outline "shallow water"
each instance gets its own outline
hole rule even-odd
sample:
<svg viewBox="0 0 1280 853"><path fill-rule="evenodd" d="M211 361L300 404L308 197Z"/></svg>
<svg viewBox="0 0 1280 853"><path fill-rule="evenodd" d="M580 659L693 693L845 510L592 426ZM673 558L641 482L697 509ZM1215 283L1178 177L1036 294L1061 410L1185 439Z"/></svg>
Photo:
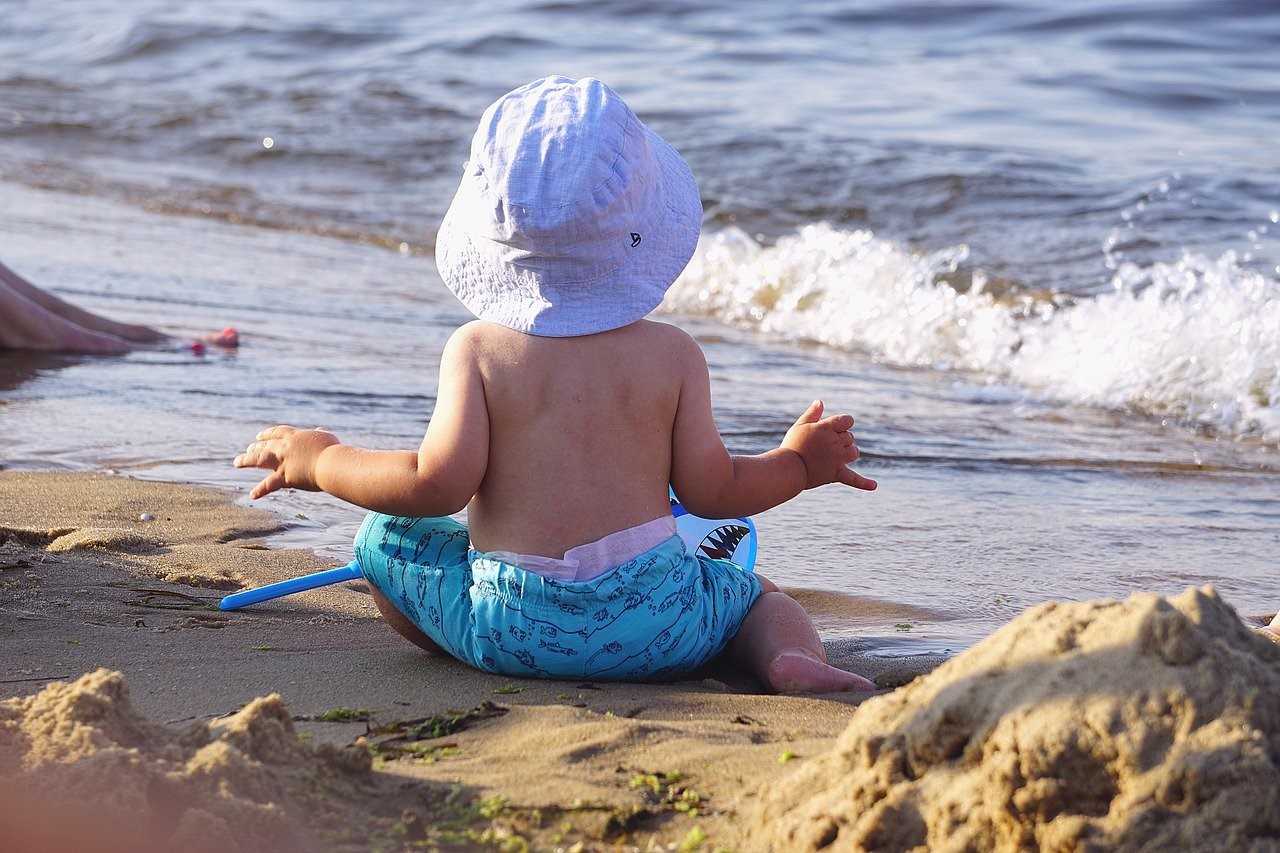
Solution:
<svg viewBox="0 0 1280 853"><path fill-rule="evenodd" d="M1280 437L1280 92L1280 10L1272 3L695 3L511 2L476 4L381 2L47 2L7 7L0 31L0 259L46 287L109 314L144 319L184 335L234 323L246 340L239 353L142 352L118 359L0 357L0 463L7 467L113 468L133 475L246 488L253 478L228 462L260 427L279 421L323 425L371 446L414 446L431 411L439 345L466 314L440 284L429 254L478 113L501 92L544 72L602 76L686 156L699 178L706 210L703 248L670 296L664 317L697 333L712 363L717 416L732 450L766 449L814 396L856 414L865 472L883 483L874 495L824 488L761 517L761 569L783 584L825 591L812 602L825 634L870 636L892 653L964 646L1031 603L1211 583L1247 615L1273 611L1280 600L1277 447ZM324 497L294 495L270 500L298 525L290 540L341 558L358 515ZM850 623L848 595L886 602L883 619Z"/></svg>
<svg viewBox="0 0 1280 853"><path fill-rule="evenodd" d="M782 342L696 318L668 315L698 336L709 355L718 420L732 450L752 453L771 446L812 396L857 414L864 472L882 482L873 495L828 487L759 517L761 570L782 584L826 592L812 603L825 636L864 636L893 654L965 646L1028 605L1052 598L1076 599L1211 583L1246 612L1262 612L1280 595L1272 570L1280 549L1273 448L1262 442L1200 435L1183 427L1044 401L1011 400L944 372L888 366L832 348ZM9 240L16 257L29 260L58 238L82 261L53 261L50 274L96 276L111 282L111 295L83 293L85 304L104 309L140 308L168 328L195 333L190 317L231 319L246 341L236 353L138 352L123 358L7 357L1 360L0 457L8 468L111 468L129 475L209 484L246 491L255 476L230 468L230 459L261 426L279 421L330 427L348 440L383 447L414 447L431 409L439 347L465 314L438 283L430 260L325 238L147 214L106 202L6 187L0 197L25 211ZM291 493L264 501L296 526L280 543L310 547L343 561L361 514L324 496ZM859 602L846 595L885 603L880 619L849 620ZM70 234L57 224L74 215L110 226ZM154 315L149 300L165 293Z"/></svg>

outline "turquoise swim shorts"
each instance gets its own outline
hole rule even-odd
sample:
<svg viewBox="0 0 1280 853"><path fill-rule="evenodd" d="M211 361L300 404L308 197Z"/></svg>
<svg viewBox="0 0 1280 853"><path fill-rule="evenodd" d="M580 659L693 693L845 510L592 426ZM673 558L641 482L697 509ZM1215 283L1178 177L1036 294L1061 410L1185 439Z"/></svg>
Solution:
<svg viewBox="0 0 1280 853"><path fill-rule="evenodd" d="M470 549L467 527L452 518L402 518L373 513L366 518L355 539L355 555L366 579L422 631L453 656L484 671L508 675L572 679L646 680L687 674L721 653L762 591L758 577L730 562L691 555L677 535L642 555L589 581L569 582L545 577Z"/></svg>

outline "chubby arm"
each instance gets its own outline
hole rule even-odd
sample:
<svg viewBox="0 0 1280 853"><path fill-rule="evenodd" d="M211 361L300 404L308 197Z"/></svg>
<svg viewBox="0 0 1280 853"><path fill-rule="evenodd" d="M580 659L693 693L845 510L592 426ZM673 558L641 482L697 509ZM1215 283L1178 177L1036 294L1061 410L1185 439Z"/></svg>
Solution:
<svg viewBox="0 0 1280 853"><path fill-rule="evenodd" d="M262 431L244 453L235 458L235 467L259 467L270 471L250 493L256 499L282 488L323 491L356 505L387 514L420 517L442 516L461 511L479 488L488 464L489 425L482 381L475 361L470 356L470 339L465 326L452 336L443 353L436 406L418 451L383 451L342 444L334 434L320 429L303 430L281 425Z"/></svg>
<svg viewBox="0 0 1280 853"><path fill-rule="evenodd" d="M830 483L838 483L864 490L875 490L877 483L846 467L860 456L852 434L853 418L846 414L823 417L823 402L815 400L788 431L778 448L754 456L729 455L715 425L710 400L710 381L705 359L691 339L688 348L680 354L686 363L673 433L671 485L684 506L692 513L710 518L752 515L772 508L797 496L801 491Z"/></svg>

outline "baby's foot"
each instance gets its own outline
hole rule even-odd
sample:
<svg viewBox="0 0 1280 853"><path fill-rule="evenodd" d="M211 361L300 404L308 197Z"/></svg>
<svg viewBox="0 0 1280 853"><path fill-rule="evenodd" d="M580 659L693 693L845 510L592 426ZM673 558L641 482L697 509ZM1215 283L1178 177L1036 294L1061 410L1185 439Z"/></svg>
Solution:
<svg viewBox="0 0 1280 853"><path fill-rule="evenodd" d="M855 691L873 691L877 689L876 685L866 678L830 665L801 650L787 650L779 653L769 664L766 675L767 687L779 693L825 693Z"/></svg>

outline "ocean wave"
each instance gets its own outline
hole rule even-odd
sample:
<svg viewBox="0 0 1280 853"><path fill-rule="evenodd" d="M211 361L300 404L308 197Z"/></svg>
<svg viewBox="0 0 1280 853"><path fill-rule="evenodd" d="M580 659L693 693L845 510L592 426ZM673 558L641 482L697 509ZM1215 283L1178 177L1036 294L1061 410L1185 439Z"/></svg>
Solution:
<svg viewBox="0 0 1280 853"><path fill-rule="evenodd" d="M691 264L666 296L665 310L708 316L773 336L862 352L884 363L968 373L977 381L1009 384L1042 398L1172 420L1223 434L1280 439L1280 281L1248 269L1233 251L1214 259L1186 251L1169 262L1117 264L1109 291L1084 298L1031 290L992 280L980 270L964 270L969 249L962 244L931 252L914 251L865 230L846 231L819 222L766 246L735 227L704 237Z"/></svg>

